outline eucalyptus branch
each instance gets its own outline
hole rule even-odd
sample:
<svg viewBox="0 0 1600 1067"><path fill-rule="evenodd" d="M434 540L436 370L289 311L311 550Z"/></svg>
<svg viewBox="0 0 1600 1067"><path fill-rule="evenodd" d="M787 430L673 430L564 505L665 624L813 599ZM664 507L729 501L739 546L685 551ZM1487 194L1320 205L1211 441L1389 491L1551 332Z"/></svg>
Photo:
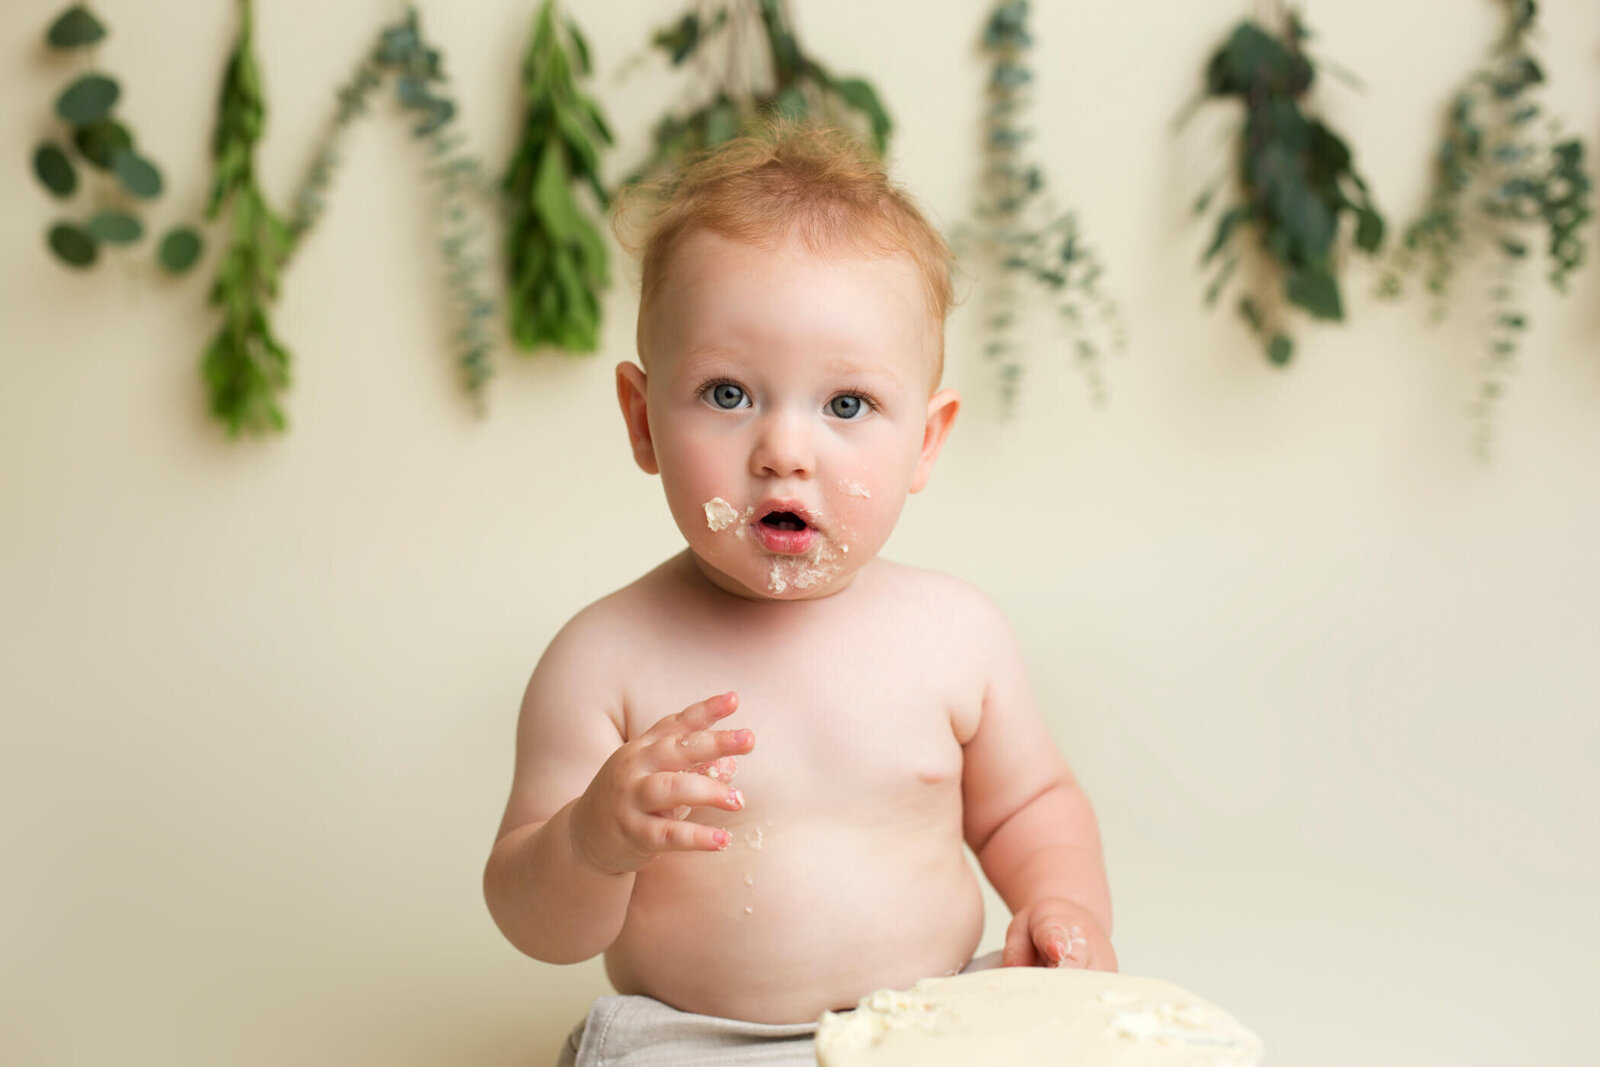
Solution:
<svg viewBox="0 0 1600 1067"><path fill-rule="evenodd" d="M203 375L210 389L212 413L226 424L230 433L283 429L286 422L277 398L289 385L290 354L274 336L267 316L277 295L279 271L293 244L288 225L272 212L259 186L255 166L255 149L265 126L265 102L252 39L253 10L250 0L240 0L241 29L224 74L213 143L214 177L207 215L214 219L227 209L232 217L231 237L210 296L210 302L223 310L223 323L203 357Z"/></svg>
<svg viewBox="0 0 1600 1067"><path fill-rule="evenodd" d="M982 48L993 59L984 118L984 165L981 192L974 210L979 254L989 270L985 290L986 357L998 364L1002 394L1007 410L1012 409L1025 369L1012 338L1021 304L1020 283L1035 285L1052 303L1073 339L1073 351L1096 404L1105 401L1106 389L1100 359L1105 335L1119 352L1125 345L1123 324L1114 301L1099 287L1104 265L1085 239L1074 212L1058 210L1048 197L1046 180L1039 164L1023 151L1033 132L1023 123L1029 107L1032 76L1026 56L1033 43L1026 24L1028 0L999 0L986 23Z"/></svg>
<svg viewBox="0 0 1600 1067"><path fill-rule="evenodd" d="M1537 94L1547 79L1531 48L1537 12L1535 0L1507 0L1507 29L1487 62L1469 76L1450 103L1445 132L1435 158L1434 182L1424 210L1408 227L1379 285L1380 296L1400 296L1404 277L1420 269L1437 320L1445 315L1451 284L1466 262L1485 251L1490 255L1486 365L1472 409L1480 455L1491 451L1495 410L1504 397L1530 318L1517 299L1520 277L1542 233L1549 262L1548 281L1562 293L1568 276L1580 266L1585 252L1580 230L1591 216L1592 179L1585 166L1581 141L1561 136L1561 122L1547 116Z"/></svg>
<svg viewBox="0 0 1600 1067"><path fill-rule="evenodd" d="M337 91L337 107L294 197L289 229L294 249L320 219L341 159L343 140L356 119L368 114L372 95L393 75L399 105L418 118L412 135L425 143L428 160L426 175L439 186L440 248L446 262L445 278L456 320L454 335L463 383L480 415L484 410L492 344L487 323L494 313L494 302L484 289L489 257L480 250L485 228L472 224L472 194L487 194L487 184L478 161L462 151L464 140L452 130L457 107L442 91L447 82L439 51L425 42L415 7L409 7L403 19L381 30L371 50L363 56L349 80Z"/></svg>
<svg viewBox="0 0 1600 1067"><path fill-rule="evenodd" d="M1207 64L1204 95L1216 99L1236 98L1246 110L1236 163L1242 199L1222 213L1202 263L1223 257L1207 289L1206 302L1212 305L1231 281L1244 254L1256 259L1255 283L1237 304L1240 315L1263 342L1269 361L1282 366L1292 360L1293 344L1285 320L1289 306L1298 307L1318 319L1340 321L1345 314L1336 274L1335 246L1344 214L1355 217L1354 247L1371 255L1381 246L1385 228L1365 182L1354 169L1350 149L1326 124L1307 112L1304 101L1316 72L1302 45L1310 35L1297 14L1289 10L1281 39L1251 21L1240 23ZM1254 230L1254 246L1239 250L1234 239L1246 226ZM1206 211L1214 190L1208 190L1195 205L1196 215Z"/></svg>
<svg viewBox="0 0 1600 1067"><path fill-rule="evenodd" d="M884 155L894 125L874 86L859 77L838 77L801 47L786 0L731 0L708 5L702 2L670 26L655 32L652 42L676 68L692 58L701 63L711 43L721 37L727 55L721 71L716 71L711 96L685 114L669 112L655 124L652 156L625 181L629 184L666 169L683 157L733 138L745 127L771 114L790 119L816 117L869 135L879 155ZM758 26L765 47L766 79L759 83L750 77L740 59L744 25Z"/></svg>
<svg viewBox="0 0 1600 1067"><path fill-rule="evenodd" d="M157 199L165 187L160 167L137 148L132 130L113 113L123 91L119 81L98 68L96 61L98 45L109 35L106 26L84 3L68 6L52 22L45 35L47 45L56 54L82 57L84 71L57 97L55 113L68 130L66 138L85 172L96 205L85 223L57 221L48 232L48 245L60 261L77 269L93 265L104 246L131 246L142 239L146 230L140 215L141 203ZM52 139L38 145L33 159L36 177L53 196L66 201L79 189L79 169L70 150ZM192 266L200 251L200 239L191 226L178 226L169 231L159 247L158 261L171 272L180 273Z"/></svg>

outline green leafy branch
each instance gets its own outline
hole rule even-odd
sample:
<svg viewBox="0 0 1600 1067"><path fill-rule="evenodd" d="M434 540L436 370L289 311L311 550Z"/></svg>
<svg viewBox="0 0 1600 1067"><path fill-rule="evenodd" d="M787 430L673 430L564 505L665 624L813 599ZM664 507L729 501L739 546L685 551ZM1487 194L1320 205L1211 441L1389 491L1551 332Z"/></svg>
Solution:
<svg viewBox="0 0 1600 1067"><path fill-rule="evenodd" d="M1445 133L1435 156L1434 182L1424 210L1407 228L1378 289L1382 296L1400 296L1403 276L1420 269L1437 319L1444 315L1451 283L1464 262L1484 249L1493 257L1489 271L1489 331L1485 372L1472 408L1480 454L1487 456L1493 437L1493 414L1502 399L1530 318L1517 301L1519 275L1542 234L1549 261L1548 279L1557 292L1565 292L1567 277L1581 265L1585 249L1580 231L1591 216L1592 179L1584 164L1582 142L1575 138L1560 139L1560 121L1548 117L1536 94L1547 79L1531 48L1537 13L1535 0L1508 0L1508 27L1487 63L1472 73L1450 103Z"/></svg>
<svg viewBox="0 0 1600 1067"><path fill-rule="evenodd" d="M598 104L579 88L579 80L591 74L588 45L574 21L558 19L554 0L545 0L536 16L522 71L523 113L518 137L503 184L510 212L507 248L509 327L515 342L526 350L549 344L570 352L591 352L599 345L600 293L608 284L608 254L593 213L580 202L581 187L587 186L601 211L610 205L600 174L599 153L613 137Z"/></svg>
<svg viewBox="0 0 1600 1067"><path fill-rule="evenodd" d="M268 317L278 289L279 271L292 247L291 228L270 209L257 180L254 149L263 134L265 103L252 37L253 14L251 0L240 0L241 29L224 74L213 141L214 178L207 214L213 220L225 210L231 211L231 236L210 295L211 304L222 309L224 321L203 356L203 376L210 390L212 412L235 436L241 431L283 430L286 422L277 397L289 384L290 352L274 337Z"/></svg>
<svg viewBox="0 0 1600 1067"><path fill-rule="evenodd" d="M858 77L839 77L802 49L785 0L729 0L713 4L703 0L672 25L655 33L651 41L677 68L691 59L705 59L715 41L722 45L721 63L706 63L714 88L711 97L685 114L670 113L660 119L653 132L653 156L629 179L630 183L667 168L685 156L733 138L750 123L770 114L793 120L816 117L869 134L880 156L886 152L893 124L873 85ZM759 36L764 47L762 56L746 56L752 37ZM765 76L750 73L747 57L765 64Z"/></svg>
<svg viewBox="0 0 1600 1067"><path fill-rule="evenodd" d="M84 56L87 69L56 98L55 113L70 130L68 138L81 164L89 167L97 208L86 223L58 221L48 230L47 243L59 260L72 267L84 268L96 263L102 246L129 246L143 239L145 231L136 202L149 202L160 196L164 184L160 168L137 148L131 130L112 113L122 94L120 82L96 68L96 46L109 35L104 23L82 3L65 8L46 31L46 43L54 52ZM53 139L38 145L33 159L35 175L50 193L62 201L72 197L79 187L78 170L68 149ZM200 238L191 226L171 228L158 247L158 261L172 273L181 273L193 265L201 250Z"/></svg>
<svg viewBox="0 0 1600 1067"><path fill-rule="evenodd" d="M362 58L349 81L338 90L336 111L294 196L288 224L292 251L320 219L341 158L342 140L355 119L367 114L372 95L392 74L399 105L417 118L412 135L425 142L429 163L425 173L439 186L441 226L440 250L446 261L446 280L457 321L454 337L464 386L480 414L484 409L487 379L491 376L489 357L492 346L488 325L496 307L485 289L488 261L480 246L485 230L471 223L473 195L486 192L486 182L480 162L463 152L464 139L451 127L458 109L443 91L447 83L439 50L425 41L415 7L409 7L403 19L381 30L372 49Z"/></svg>
<svg viewBox="0 0 1600 1067"><path fill-rule="evenodd" d="M1285 322L1290 305L1322 320L1339 321L1344 318L1335 254L1343 215L1354 217L1354 247L1369 255L1378 251L1386 229L1365 182L1353 168L1352 155L1343 139L1305 109L1305 98L1315 79L1315 68L1302 47L1310 34L1296 12L1288 11L1281 38L1249 20L1241 23L1208 62L1202 99L1236 99L1246 110L1235 166L1242 199L1222 213L1201 263L1208 265L1222 256L1206 292L1206 304L1214 305L1246 253L1256 253L1255 263L1264 272L1237 303L1240 315L1263 342L1270 362L1282 366L1292 359L1293 343ZM1254 229L1254 248L1240 250L1234 238L1246 228ZM1204 214L1217 190L1215 185L1200 196L1194 213Z"/></svg>
<svg viewBox="0 0 1600 1067"><path fill-rule="evenodd" d="M1073 338L1073 350L1096 403L1104 402L1106 391L1100 360L1102 336L1109 334L1112 347L1120 351L1125 345L1123 324L1114 301L1099 287L1104 265L1084 237L1074 212L1058 210L1047 195L1047 183L1039 164L1025 155L1024 146L1033 134L1024 124L1032 78L1026 55L1033 42L1027 28L1028 0L999 0L984 27L983 48L992 61L984 120L984 166L980 198L975 210L980 255L995 268L985 289L986 357L999 364L1003 400L1008 410L1012 407L1025 370L1013 339L1020 303L1019 282L1028 282L1047 295Z"/></svg>

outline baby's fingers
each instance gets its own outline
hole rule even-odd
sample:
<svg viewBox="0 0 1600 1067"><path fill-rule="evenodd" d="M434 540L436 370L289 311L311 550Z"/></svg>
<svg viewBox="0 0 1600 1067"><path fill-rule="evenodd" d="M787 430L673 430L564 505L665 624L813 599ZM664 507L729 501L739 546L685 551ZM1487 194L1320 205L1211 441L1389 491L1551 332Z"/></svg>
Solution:
<svg viewBox="0 0 1600 1067"><path fill-rule="evenodd" d="M677 713L665 716L650 727L642 736L651 739L687 734L706 729L716 722L736 711L738 706L738 694L730 691L693 704Z"/></svg>
<svg viewBox="0 0 1600 1067"><path fill-rule="evenodd" d="M723 782L698 774L675 772L663 772L648 776L640 782L638 806L643 810L655 814L665 814L680 817L676 812L687 814L686 809L694 807L715 807L730 811L741 810L745 804L742 793Z"/></svg>
<svg viewBox="0 0 1600 1067"><path fill-rule="evenodd" d="M654 852L693 851L720 851L726 849L731 842L731 834L725 829L707 826L699 823L662 818L656 818L651 821L652 844Z"/></svg>

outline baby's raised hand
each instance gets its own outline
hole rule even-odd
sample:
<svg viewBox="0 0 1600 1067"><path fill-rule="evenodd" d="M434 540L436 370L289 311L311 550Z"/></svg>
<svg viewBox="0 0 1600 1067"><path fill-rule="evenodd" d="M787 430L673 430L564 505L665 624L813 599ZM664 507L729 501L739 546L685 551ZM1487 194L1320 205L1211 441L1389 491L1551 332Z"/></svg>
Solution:
<svg viewBox="0 0 1600 1067"><path fill-rule="evenodd" d="M742 795L726 783L732 756L751 752L754 742L750 730L710 730L711 725L737 710L738 696L730 692L700 702L658 721L638 737L621 745L607 760L574 807L571 822L574 850L594 867L611 874L638 871L660 854L677 851L717 851L727 847L731 839L727 831L672 817L676 808L707 806L736 812L743 807Z"/></svg>
<svg viewBox="0 0 1600 1067"><path fill-rule="evenodd" d="M1117 969L1116 957L1108 936L1086 909L1067 899L1045 899L1028 905L1014 915L1008 929L1002 956L1002 966L1071 967L1112 972Z"/></svg>

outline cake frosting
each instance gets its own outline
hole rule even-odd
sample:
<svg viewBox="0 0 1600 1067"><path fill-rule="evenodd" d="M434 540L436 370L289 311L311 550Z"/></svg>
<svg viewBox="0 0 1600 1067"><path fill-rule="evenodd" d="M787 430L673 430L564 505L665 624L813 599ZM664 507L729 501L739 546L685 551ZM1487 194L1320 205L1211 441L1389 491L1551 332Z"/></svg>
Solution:
<svg viewBox="0 0 1600 1067"><path fill-rule="evenodd" d="M993 969L919 981L909 991L880 990L862 999L854 1011L822 1015L815 1042L818 1067L971 1067L976 1064L1039 1067L1260 1067L1262 1050L1260 1039L1225 1011L1170 983L1150 978L1071 969L1029 967Z"/></svg>

